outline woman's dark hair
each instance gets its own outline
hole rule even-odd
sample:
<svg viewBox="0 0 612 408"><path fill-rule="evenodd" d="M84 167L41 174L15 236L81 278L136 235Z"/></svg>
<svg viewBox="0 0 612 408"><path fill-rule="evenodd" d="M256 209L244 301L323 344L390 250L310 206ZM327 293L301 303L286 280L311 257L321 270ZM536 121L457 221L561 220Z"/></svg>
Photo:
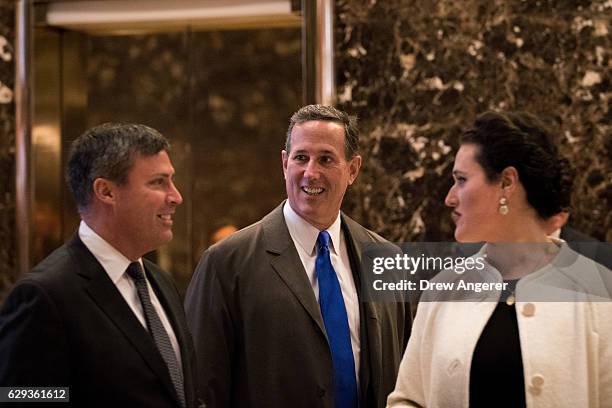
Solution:
<svg viewBox="0 0 612 408"><path fill-rule="evenodd" d="M511 166L517 169L520 180L526 191L529 204L535 209L541 218L545 219L570 207L573 181L573 172L569 161L559 155L557 148L553 143L549 132L540 120L533 115L525 112L495 112L489 111L478 116L473 126L462 134L461 144L474 144L478 146L476 161L482 166L489 181L496 181L504 169Z"/></svg>

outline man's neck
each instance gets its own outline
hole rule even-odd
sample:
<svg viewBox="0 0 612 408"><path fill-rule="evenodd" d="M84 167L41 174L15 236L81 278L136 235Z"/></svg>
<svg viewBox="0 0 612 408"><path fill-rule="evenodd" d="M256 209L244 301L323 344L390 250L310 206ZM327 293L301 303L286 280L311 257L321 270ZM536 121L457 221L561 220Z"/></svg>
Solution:
<svg viewBox="0 0 612 408"><path fill-rule="evenodd" d="M92 230L105 241L114 248L131 261L135 261L142 257L143 253L132 246L122 235L116 232L111 228L108 227L113 223L105 222L101 222L99 217L95 217L83 214L82 218L90 229Z"/></svg>

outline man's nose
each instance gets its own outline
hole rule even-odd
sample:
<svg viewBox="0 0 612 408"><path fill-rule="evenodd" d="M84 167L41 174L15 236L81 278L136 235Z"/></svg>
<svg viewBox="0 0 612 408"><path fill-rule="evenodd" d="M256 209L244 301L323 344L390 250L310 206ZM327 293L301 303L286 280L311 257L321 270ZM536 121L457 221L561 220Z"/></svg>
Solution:
<svg viewBox="0 0 612 408"><path fill-rule="evenodd" d="M310 159L307 164L305 169L304 176L310 179L316 179L319 175L319 165L315 159Z"/></svg>
<svg viewBox="0 0 612 408"><path fill-rule="evenodd" d="M175 184L171 180L170 185L170 190L168 195L168 199L169 203L176 205L180 205L183 201L182 195L181 194Z"/></svg>

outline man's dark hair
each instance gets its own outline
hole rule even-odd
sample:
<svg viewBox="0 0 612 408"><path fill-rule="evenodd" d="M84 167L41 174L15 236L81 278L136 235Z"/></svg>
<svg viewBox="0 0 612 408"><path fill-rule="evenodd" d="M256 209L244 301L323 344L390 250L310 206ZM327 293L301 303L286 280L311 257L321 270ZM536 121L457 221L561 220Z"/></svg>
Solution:
<svg viewBox="0 0 612 408"><path fill-rule="evenodd" d="M358 153L359 145L359 136L356 117L350 116L345 112L330 106L314 104L302 107L292 115L286 137L285 150L290 153L291 141L291 134L295 125L304 123L310 121L329 121L338 123L344 127L345 141L345 156L347 160L352 158Z"/></svg>
<svg viewBox="0 0 612 408"><path fill-rule="evenodd" d="M133 164L135 152L147 156L152 156L163 150L169 151L170 147L169 143L157 130L144 125L134 124L106 123L87 130L72 143L67 165L66 178L79 210L83 211L91 202L94 180L98 178L104 178L121 185L127 181L128 173Z"/></svg>
<svg viewBox="0 0 612 408"><path fill-rule="evenodd" d="M517 169L520 180L526 191L528 202L537 212L541 218L545 219L570 207L573 178L572 168L568 160L560 156L547 128L538 118L528 112L497 112L489 111L478 116L473 126L464 132L461 138L461 144L474 144L478 147L475 159L483 168L487 178L490 182L498 180L501 173L505 168L511 166Z"/></svg>

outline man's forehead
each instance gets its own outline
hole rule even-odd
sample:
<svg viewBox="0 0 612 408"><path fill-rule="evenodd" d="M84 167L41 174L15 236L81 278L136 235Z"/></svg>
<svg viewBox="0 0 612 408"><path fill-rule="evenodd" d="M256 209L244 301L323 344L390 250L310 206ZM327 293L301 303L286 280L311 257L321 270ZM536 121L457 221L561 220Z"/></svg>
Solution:
<svg viewBox="0 0 612 408"><path fill-rule="evenodd" d="M162 149L161 151L152 155L146 155L139 152L134 152L131 170L135 170L146 174L157 175L171 175L175 172L174 168L166 151Z"/></svg>
<svg viewBox="0 0 612 408"><path fill-rule="evenodd" d="M292 131L291 136L291 143L296 145L304 143L312 143L333 145L344 144L345 140L344 128L339 123L324 121L308 121L295 126Z"/></svg>

